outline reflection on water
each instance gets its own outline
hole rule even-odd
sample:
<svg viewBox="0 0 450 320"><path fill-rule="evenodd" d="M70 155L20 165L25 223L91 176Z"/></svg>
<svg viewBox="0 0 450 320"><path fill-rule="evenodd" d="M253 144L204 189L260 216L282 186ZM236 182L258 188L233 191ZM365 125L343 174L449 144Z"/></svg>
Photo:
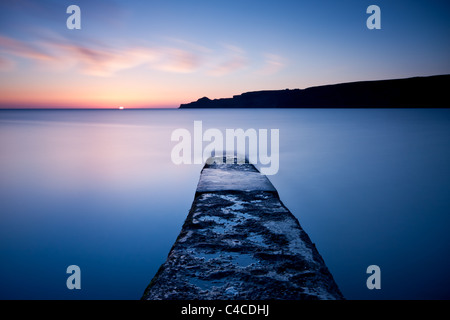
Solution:
<svg viewBox="0 0 450 320"><path fill-rule="evenodd" d="M202 165L173 165L170 156L174 143L170 141L171 132L178 128L192 129L195 120L202 120L204 128L280 129L280 170L270 178L285 204L294 214L315 243L345 296L350 299L449 298L450 236L447 231L450 224L450 110L201 110L19 111L0 111L0 299L138 299L165 258L178 234L191 205ZM380 265L382 273L382 290L376 292L366 289L366 267L372 264ZM81 267L81 290L66 289L66 267L73 264Z"/></svg>

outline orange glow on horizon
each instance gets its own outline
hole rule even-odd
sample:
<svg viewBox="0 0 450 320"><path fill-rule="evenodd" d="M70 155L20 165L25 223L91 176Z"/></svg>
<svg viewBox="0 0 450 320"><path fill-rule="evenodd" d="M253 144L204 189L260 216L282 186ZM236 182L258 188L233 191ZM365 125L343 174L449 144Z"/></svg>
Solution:
<svg viewBox="0 0 450 320"><path fill-rule="evenodd" d="M117 109L121 107L124 109L133 109L156 108L178 108L181 103L175 102L157 102L153 101L148 103L140 101L108 101L94 100L90 101L84 100L73 100L69 102L62 100L46 100L37 102L29 99L20 99L10 100L0 99L0 109L34 109L32 108L41 109L55 109L59 108L76 109Z"/></svg>
<svg viewBox="0 0 450 320"><path fill-rule="evenodd" d="M3 109L119 109L123 110L132 109L169 109L178 108L180 104L175 103L171 104L166 103L164 104L124 104L124 105L116 103L86 103L82 104L72 103L60 103L56 102L52 103L34 103L18 102L16 101L12 102L0 101L0 110Z"/></svg>
<svg viewBox="0 0 450 320"><path fill-rule="evenodd" d="M50 93L49 90L33 90L28 89L25 95L22 90L17 89L9 90L0 90L0 109L19 108L86 108L92 108L96 109L101 108L112 108L116 109L120 106L124 106L125 109L148 108L177 108L181 103L185 103L186 99L181 98L177 99L173 97L169 100L162 97L148 97L140 94L128 93L124 91L108 92L99 92L95 93L88 90L71 91L67 90L55 90Z"/></svg>

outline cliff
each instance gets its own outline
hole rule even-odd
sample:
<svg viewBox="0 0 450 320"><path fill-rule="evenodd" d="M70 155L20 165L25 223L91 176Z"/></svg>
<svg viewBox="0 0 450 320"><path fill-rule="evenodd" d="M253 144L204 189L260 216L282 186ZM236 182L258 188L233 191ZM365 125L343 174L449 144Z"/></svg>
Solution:
<svg viewBox="0 0 450 320"><path fill-rule="evenodd" d="M343 299L343 296L315 246L292 213L282 204L276 190L266 176L260 174L252 164L238 164L234 158L225 162L220 158L213 158L211 162L207 162L201 173L193 204L180 233L168 256L144 292L142 299L149 300L225 300L310 299Z"/></svg>
<svg viewBox="0 0 450 320"><path fill-rule="evenodd" d="M438 75L440 76L420 77L402 79L356 82L321 86L302 89L247 92L230 98L216 99L212 100L206 97L187 104L181 104L180 108L365 108L369 107L378 108L406 108L429 107L433 108L450 106L450 99L446 91L450 86L450 75Z"/></svg>

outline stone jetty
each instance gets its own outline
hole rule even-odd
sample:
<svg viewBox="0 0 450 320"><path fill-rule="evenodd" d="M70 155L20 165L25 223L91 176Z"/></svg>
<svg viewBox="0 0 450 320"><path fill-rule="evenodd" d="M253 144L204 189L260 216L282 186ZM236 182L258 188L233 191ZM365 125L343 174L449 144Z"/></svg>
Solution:
<svg viewBox="0 0 450 320"><path fill-rule="evenodd" d="M256 300L279 299L287 300L308 299L343 299L343 296L315 246L292 213L281 202L277 191L267 177L263 175L250 163L238 163L237 159L211 158L206 163L201 173L193 203L179 235L169 253L167 259L161 266L143 294L143 300Z"/></svg>

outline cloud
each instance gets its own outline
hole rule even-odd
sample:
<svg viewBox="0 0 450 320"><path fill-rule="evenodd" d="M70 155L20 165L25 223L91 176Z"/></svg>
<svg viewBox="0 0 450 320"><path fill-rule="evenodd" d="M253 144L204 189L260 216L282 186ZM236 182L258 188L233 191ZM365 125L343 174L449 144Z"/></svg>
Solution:
<svg viewBox="0 0 450 320"><path fill-rule="evenodd" d="M0 35L0 51L18 56L27 58L35 60L51 60L55 58L49 54L26 43L7 37Z"/></svg>
<svg viewBox="0 0 450 320"><path fill-rule="evenodd" d="M3 57L0 56L0 71L10 71L14 69L15 65L14 61L10 59Z"/></svg>
<svg viewBox="0 0 450 320"><path fill-rule="evenodd" d="M188 51L180 49L172 48L165 48L160 50L160 56L164 57L161 61L151 64L151 66L157 69L170 72L181 73L190 73L196 71L201 65L201 57L193 52Z"/></svg>
<svg viewBox="0 0 450 320"><path fill-rule="evenodd" d="M245 54L245 51L237 46L225 44L223 46L227 51L225 58L225 60L219 63L209 70L208 73L209 75L218 76L223 76L231 73L243 68L247 66L248 60Z"/></svg>
<svg viewBox="0 0 450 320"><path fill-rule="evenodd" d="M238 70L246 66L247 64L247 60L245 57L239 56L235 56L211 69L208 73L209 75L218 76L223 76L229 74Z"/></svg>
<svg viewBox="0 0 450 320"><path fill-rule="evenodd" d="M263 75L271 75L276 73L281 69L283 68L285 64L284 65L283 59L281 56L273 54L268 53L264 53L264 66L260 69L256 71L256 74Z"/></svg>
<svg viewBox="0 0 450 320"><path fill-rule="evenodd" d="M129 69L142 64L148 64L153 62L164 53L157 50L149 48L141 47L126 48L118 49L105 46L99 43L80 44L70 42L60 37L56 39L48 39L35 43L32 45L28 43L4 36L0 36L0 51L14 56L27 58L38 64L43 64L47 67L52 67L58 70L72 68L77 68L81 73L96 76L110 76L119 71ZM2 57L5 62L7 57Z"/></svg>
<svg viewBox="0 0 450 320"><path fill-rule="evenodd" d="M81 73L94 76L110 76L120 71L130 69L140 65L144 65L150 68L169 72L182 73L187 73L196 71L202 65L202 57L195 51L169 47L135 47L115 48L107 46L97 42L83 43L72 43L63 38L59 37L54 39L48 38L33 45L4 36L0 36L0 51L20 57L24 57L39 63L46 62L47 66L57 69L68 68L78 68Z"/></svg>
<svg viewBox="0 0 450 320"><path fill-rule="evenodd" d="M120 50L103 46L89 46L70 43L47 43L47 47L51 47L55 51L59 53L58 56L65 60L67 66L74 66L79 67L80 71L84 74L95 76L110 76L122 70L126 70L155 60L159 56L157 51L146 48L140 48L138 47L124 50Z"/></svg>
<svg viewBox="0 0 450 320"><path fill-rule="evenodd" d="M205 46L182 39L170 37L165 37L166 40L174 44L174 45L181 46L187 50L191 51L195 51L199 53L203 53L207 54L212 53L213 50Z"/></svg>
<svg viewBox="0 0 450 320"><path fill-rule="evenodd" d="M241 47L225 44L221 45L224 50L218 52L202 46L180 40L176 41L172 45L162 47L154 46L136 46L112 47L97 41L72 42L61 36L52 36L48 33L45 38L31 43L0 35L0 51L9 55L26 58L45 68L46 70L61 71L69 69L76 70L80 73L92 76L109 77L119 72L140 66L164 72L181 73L203 72L210 76L224 76L250 66L246 53ZM275 73L284 65L281 57L271 54L264 54L266 64L255 73L266 75ZM2 70L14 68L14 61L4 56L0 62L0 67Z"/></svg>

